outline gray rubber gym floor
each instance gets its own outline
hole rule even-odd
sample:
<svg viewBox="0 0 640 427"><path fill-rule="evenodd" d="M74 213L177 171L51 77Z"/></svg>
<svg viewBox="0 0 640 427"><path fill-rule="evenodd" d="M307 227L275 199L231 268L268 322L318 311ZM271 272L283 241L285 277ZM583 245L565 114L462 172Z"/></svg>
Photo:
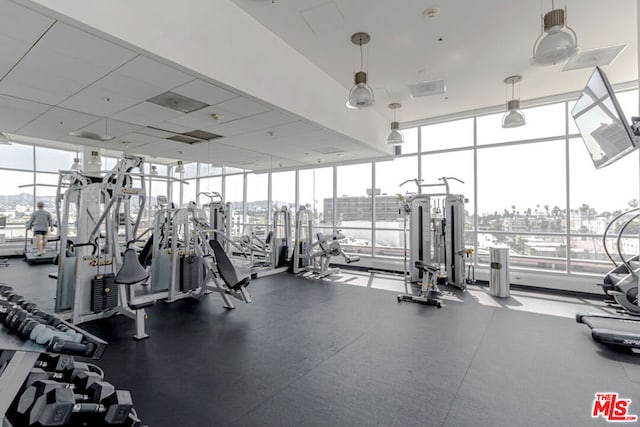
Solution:
<svg viewBox="0 0 640 427"><path fill-rule="evenodd" d="M396 302L392 278L371 279L369 273L344 274L340 279L343 283L303 279L285 273L253 281L250 287L254 302L248 305L238 303L235 311L224 311L220 298L213 294L200 301L182 301L172 304L159 303L149 310L148 330L152 338L137 343L130 338L134 326L128 319L120 318L86 324L85 328L111 342L100 363L115 386L131 390L141 418L151 426L370 426L565 426L606 425L604 418L591 419L591 410L595 392L618 392L621 397L633 399L629 413L640 415L640 357L602 347L591 340L588 328L574 323L573 312L598 308L598 301L516 291L509 300L492 299L484 288L472 286L467 293L456 292L445 298L445 309ZM28 267L22 260L12 259L10 267L0 270L0 279L47 308L51 308L56 282L45 275L56 268L50 265Z"/></svg>

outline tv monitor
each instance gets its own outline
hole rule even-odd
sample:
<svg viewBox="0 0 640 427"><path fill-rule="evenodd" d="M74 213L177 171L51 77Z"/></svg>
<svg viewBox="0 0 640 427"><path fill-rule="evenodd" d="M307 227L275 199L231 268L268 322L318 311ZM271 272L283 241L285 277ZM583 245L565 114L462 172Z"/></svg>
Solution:
<svg viewBox="0 0 640 427"><path fill-rule="evenodd" d="M636 139L631 126L629 126L612 88L605 74L600 68L596 67L572 110L572 115L596 169L602 168L618 160L637 148Z"/></svg>

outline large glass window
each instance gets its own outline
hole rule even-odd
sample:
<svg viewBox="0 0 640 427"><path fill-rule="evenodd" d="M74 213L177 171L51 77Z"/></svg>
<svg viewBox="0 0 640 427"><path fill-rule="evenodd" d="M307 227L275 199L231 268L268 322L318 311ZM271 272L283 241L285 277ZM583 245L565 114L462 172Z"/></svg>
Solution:
<svg viewBox="0 0 640 427"><path fill-rule="evenodd" d="M504 113L493 114L484 116L477 117L477 141L478 145L482 145L522 140L561 136L565 134L565 103L559 103L540 107L528 108L522 110L525 116L526 122L525 126L514 128L503 128L501 125Z"/></svg>
<svg viewBox="0 0 640 427"><path fill-rule="evenodd" d="M311 210L313 214L314 226L320 226L332 228L333 218L333 168L329 167L323 168L299 170L299 204Z"/></svg>
<svg viewBox="0 0 640 427"><path fill-rule="evenodd" d="M41 147L36 147L35 151L36 155L36 170L42 172L57 172L60 170L70 170L73 160L76 156L76 152L65 151Z"/></svg>
<svg viewBox="0 0 640 427"><path fill-rule="evenodd" d="M397 158L391 161L379 162L375 164L376 183L375 212L376 229L375 240L376 254L384 256L402 256L404 221L401 211L401 204L400 195L406 196L408 192L415 192L415 183L409 182L402 186L399 185L405 181L418 178L418 156L413 156Z"/></svg>
<svg viewBox="0 0 640 427"><path fill-rule="evenodd" d="M236 236L242 233L242 225L244 224L243 209L243 204L244 200L243 193L243 189L244 175L240 174L235 175L230 175L225 177L224 184L224 201L232 204L232 226L233 224L232 235Z"/></svg>
<svg viewBox="0 0 640 427"><path fill-rule="evenodd" d="M0 170L0 207L1 215L5 217L6 225L4 228L0 228L0 235L4 235L6 240L17 239L24 239L25 233L25 224L33 211L34 195L34 190L33 186L25 187L19 187L23 185L33 184L33 172L23 172L4 170Z"/></svg>
<svg viewBox="0 0 640 427"><path fill-rule="evenodd" d="M353 165L337 167L336 221L336 228L340 229L347 239L345 248L349 248L349 252L362 253L370 253L372 246L372 196L374 192L371 184L372 170L371 163Z"/></svg>
<svg viewBox="0 0 640 427"><path fill-rule="evenodd" d="M418 128L410 128L406 129L400 130L404 137L404 142L401 147L402 154L413 154L417 153L419 149L418 138Z"/></svg>
<svg viewBox="0 0 640 427"><path fill-rule="evenodd" d="M30 145L24 145L14 143L10 145L0 145L0 168L16 169L20 169L32 171L34 166L33 157L33 153L34 147Z"/></svg>
<svg viewBox="0 0 640 427"><path fill-rule="evenodd" d="M274 208L279 208L283 206L287 206L291 210L295 209L295 171L288 171L286 172L282 172L272 173L272 203Z"/></svg>
<svg viewBox="0 0 640 427"><path fill-rule="evenodd" d="M447 122L424 126L421 129L421 148L422 152L451 149L462 147L472 147L474 142L473 127L473 117L466 119Z"/></svg>
<svg viewBox="0 0 640 427"><path fill-rule="evenodd" d="M268 213L269 209L268 200L268 180L269 176L267 173L257 174L251 173L246 175L247 183L246 218L245 224L247 227L245 234L255 233L263 238L265 237L268 223Z"/></svg>
<svg viewBox="0 0 640 427"><path fill-rule="evenodd" d="M565 140L495 147L478 150L478 195L479 230L513 232L563 232L566 226L561 214L566 207Z"/></svg>

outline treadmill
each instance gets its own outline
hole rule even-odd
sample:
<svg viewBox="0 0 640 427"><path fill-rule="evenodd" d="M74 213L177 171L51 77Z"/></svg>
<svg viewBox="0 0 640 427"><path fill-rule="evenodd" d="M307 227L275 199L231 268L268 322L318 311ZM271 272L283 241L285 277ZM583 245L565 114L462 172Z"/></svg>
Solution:
<svg viewBox="0 0 640 427"><path fill-rule="evenodd" d="M60 239L58 235L54 238L48 238L46 243L44 252L42 255L38 255L38 251L33 244L29 246L28 231L25 234L25 242L24 251L25 261L30 265L41 263L53 263L58 254L59 250L59 243ZM55 248L50 244L55 241Z"/></svg>
<svg viewBox="0 0 640 427"><path fill-rule="evenodd" d="M607 345L636 349L640 349L640 318L600 313L576 313L576 322L587 325L591 330L591 335L594 341Z"/></svg>

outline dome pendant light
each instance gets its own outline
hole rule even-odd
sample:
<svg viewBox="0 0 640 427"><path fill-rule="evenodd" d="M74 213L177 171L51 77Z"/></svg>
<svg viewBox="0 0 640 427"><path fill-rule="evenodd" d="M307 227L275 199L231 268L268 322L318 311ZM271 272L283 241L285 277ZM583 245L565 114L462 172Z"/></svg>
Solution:
<svg viewBox="0 0 640 427"><path fill-rule="evenodd" d="M391 123L391 131L387 138L387 144L392 145L396 145L404 143L404 139L403 135L399 130L399 123L396 114L397 110L401 108L401 103L393 103L389 104L389 108L393 111L393 120Z"/></svg>
<svg viewBox="0 0 640 427"><path fill-rule="evenodd" d="M359 32L352 35L351 42L359 46L360 54L360 71L355 73L355 85L351 88L346 106L351 109L362 109L373 105L374 101L374 94L372 89L367 82L367 73L363 70L364 66L362 46L368 43L371 40L369 34L363 32Z"/></svg>
<svg viewBox="0 0 640 427"><path fill-rule="evenodd" d="M73 162L70 169L73 170L77 171L81 171L80 157L75 157L73 160Z"/></svg>
<svg viewBox="0 0 640 427"><path fill-rule="evenodd" d="M101 166L102 164L99 151L91 151L91 156L88 162L86 162L90 165L97 166Z"/></svg>
<svg viewBox="0 0 640 427"><path fill-rule="evenodd" d="M184 166L183 165L183 161L179 160L177 163L177 165L174 171L177 174L184 174L185 170Z"/></svg>
<svg viewBox="0 0 640 427"><path fill-rule="evenodd" d="M513 128L525 125L525 117L520 108L520 100L515 98L515 84L521 81L522 77L518 75L506 77L504 81L507 85L511 84L511 97L507 103L507 111L503 117L502 122L502 128Z"/></svg>
<svg viewBox="0 0 640 427"><path fill-rule="evenodd" d="M533 51L533 56L530 61L532 65L543 66L554 65L565 61L579 52L576 32L567 25L566 15L567 15L566 9L555 9L555 2L552 0L552 10L544 15L542 19L542 30L540 35L534 44Z"/></svg>

